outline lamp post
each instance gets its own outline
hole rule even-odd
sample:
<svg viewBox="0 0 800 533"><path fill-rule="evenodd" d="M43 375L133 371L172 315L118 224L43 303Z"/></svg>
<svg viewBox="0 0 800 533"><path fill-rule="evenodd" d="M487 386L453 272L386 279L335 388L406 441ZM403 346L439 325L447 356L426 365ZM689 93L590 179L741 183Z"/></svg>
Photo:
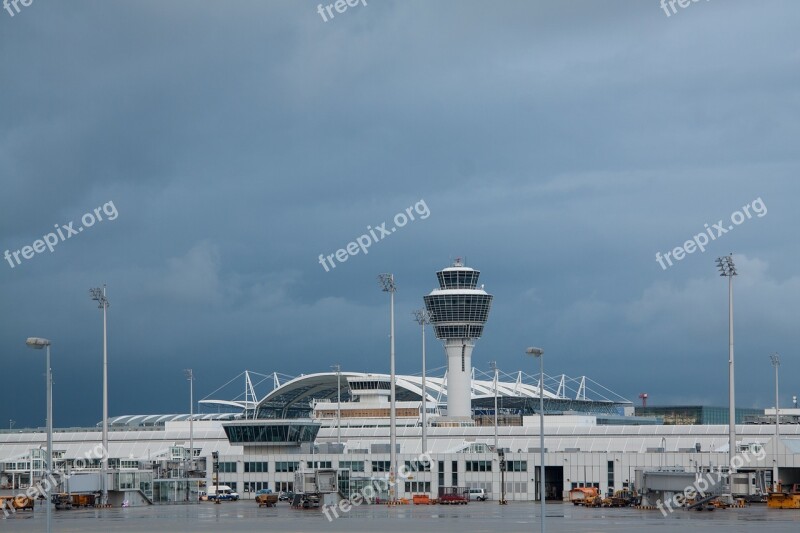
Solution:
<svg viewBox="0 0 800 533"><path fill-rule="evenodd" d="M498 377L498 370L496 365L496 361L491 361L489 366L493 369L494 375L493 383L494 405L494 441L495 451L497 454L498 448L498 397L497 393Z"/></svg>
<svg viewBox="0 0 800 533"><path fill-rule="evenodd" d="M341 382L341 369L340 364L336 364L331 367L336 370L337 376L337 444L341 445Z"/></svg>
<svg viewBox="0 0 800 533"><path fill-rule="evenodd" d="M190 437L189 469L189 471L194 471L193 462L194 455L193 436L193 381L194 381L192 369L185 369L184 372L186 377L189 382L190 386L190 415L189 419ZM187 477L189 477L187 472Z"/></svg>
<svg viewBox="0 0 800 533"><path fill-rule="evenodd" d="M108 504L107 472L108 468L108 382L107 378L108 374L107 345L107 311L109 303L106 297L106 285L101 288L90 288L91 299L98 302L98 307L103 309L103 409L102 432L102 441L103 453L101 465L102 465L102 502L103 507Z"/></svg>
<svg viewBox="0 0 800 533"><path fill-rule="evenodd" d="M46 531L49 533L52 531L52 514L50 494L51 484L52 461L53 451L52 444L53 424L52 420L53 416L52 411L52 375L50 351L51 342L47 339L34 337L31 337L26 340L26 344L30 347L36 349L46 348L46 391L47 413L47 447L45 479L47 480L47 487L45 491L46 521Z"/></svg>
<svg viewBox="0 0 800 533"><path fill-rule="evenodd" d="M426 417L427 407L426 368L426 352L425 333L426 325L430 323L430 314L425 308L413 311L414 319L421 325L422 331L422 408L422 453L427 453L427 421Z"/></svg>
<svg viewBox="0 0 800 533"><path fill-rule="evenodd" d="M496 361L491 361L490 366L494 372L493 388L494 400L494 443L495 451L498 455L499 468L501 473L501 495L499 504L503 505L506 504L505 495L505 467L506 465L503 451L499 449L498 440L498 397L497 393L498 377L498 370L496 365Z"/></svg>
<svg viewBox="0 0 800 533"><path fill-rule="evenodd" d="M716 262L720 272L720 277L728 277L729 301L729 454L728 461L730 473L734 473L734 469L732 461L736 453L735 412L735 391L734 368L734 341L733 318L733 295L732 280L737 274L733 258L731 253L727 256L717 258Z"/></svg>
<svg viewBox="0 0 800 533"><path fill-rule="evenodd" d="M544 376L543 355L544 351L536 347L530 347L525 351L529 355L539 358L540 364L540 381L539 385L540 407L540 489L541 515L541 533L545 533L545 486L544 429L544 389L543 384Z"/></svg>
<svg viewBox="0 0 800 533"><path fill-rule="evenodd" d="M383 291L390 293L390 475L392 483L396 474L396 407L395 376L395 346L394 323L394 297L396 290L396 286L393 274L389 273L379 274L378 279ZM389 498L393 503L395 499L395 493L394 482L390 485Z"/></svg>
<svg viewBox="0 0 800 533"><path fill-rule="evenodd" d="M778 482L779 476L777 460L780 436L779 403L779 374L780 358L779 354L775 353L770 356L771 362L775 369L775 416L776 414L775 431L774 458L773 475L773 490L777 490L776 483Z"/></svg>
<svg viewBox="0 0 800 533"><path fill-rule="evenodd" d="M212 451L213 467L213 471L215 479L215 486L216 484L214 504L221 504L221 500L219 492L219 455L218 451ZM312 444L313 447L313 441ZM312 457L313 460L313 454Z"/></svg>

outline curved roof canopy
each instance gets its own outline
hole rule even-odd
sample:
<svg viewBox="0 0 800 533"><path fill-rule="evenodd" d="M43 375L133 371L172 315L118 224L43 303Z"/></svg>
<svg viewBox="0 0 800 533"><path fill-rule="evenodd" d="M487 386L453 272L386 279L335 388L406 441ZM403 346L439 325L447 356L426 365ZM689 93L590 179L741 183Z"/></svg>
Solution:
<svg viewBox="0 0 800 533"><path fill-rule="evenodd" d="M259 402L258 407L268 407L286 410L296 408L305 409L314 401L335 401L337 397L337 372L324 372L299 376L282 384L274 389ZM570 378L566 376L545 377L544 398L553 402L578 400L587 402L620 405L627 405L631 402L587 378ZM498 398L539 399L538 376L531 376L519 371L515 376L501 375L497 385ZM396 396L398 401L421 401L423 395L421 375L396 375ZM427 398L428 402L445 403L447 395L446 373L443 377L426 377ZM494 382L490 375L485 375L486 380L473 377L471 391L473 403L483 403L479 400L494 397ZM387 380L391 377L387 374L383 374L341 371L341 390L344 395L348 392L347 377L369 378ZM566 395L574 390L576 386L578 391L573 398ZM510 377L517 377L514 381L502 380ZM478 372L473 369L473 376Z"/></svg>

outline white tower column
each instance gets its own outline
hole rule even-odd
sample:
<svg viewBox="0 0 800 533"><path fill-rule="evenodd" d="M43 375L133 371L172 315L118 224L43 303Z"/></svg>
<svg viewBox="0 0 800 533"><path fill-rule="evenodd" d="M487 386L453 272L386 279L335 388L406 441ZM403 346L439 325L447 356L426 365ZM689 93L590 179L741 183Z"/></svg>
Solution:
<svg viewBox="0 0 800 533"><path fill-rule="evenodd" d="M474 346L474 342L470 339L446 339L445 348L448 364L447 405L447 417L471 417L471 382L472 370L471 357Z"/></svg>

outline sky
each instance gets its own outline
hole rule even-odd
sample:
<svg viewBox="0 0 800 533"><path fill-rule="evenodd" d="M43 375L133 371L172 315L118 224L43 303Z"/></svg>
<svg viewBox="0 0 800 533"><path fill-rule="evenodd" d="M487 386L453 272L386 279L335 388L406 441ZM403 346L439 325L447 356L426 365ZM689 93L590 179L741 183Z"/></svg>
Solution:
<svg viewBox="0 0 800 533"><path fill-rule="evenodd" d="M733 252L737 406L765 408L774 405L774 375L768 355L781 353L781 404L800 393L797 316L800 293L797 198L800 191L800 4L793 0L696 2L662 9L657 0L574 1L367 0L331 13L309 0L37 1L0 11L0 381L0 427L45 425L45 356L24 346L29 335L52 340L55 426L94 426L102 417L102 314L87 289L108 284L109 415L188 412L190 391L182 369L194 369L196 399L206 396L244 370L291 375L327 371L338 362L344 370L389 372L389 298L376 283L377 274L391 271L396 277L397 372L420 372L420 329L410 315L436 285L435 272L462 256L494 298L488 324L473 353L473 366L483 371L493 359L503 372L537 372L526 346L543 347L547 375L587 376L633 402L645 391L651 405L687 404L728 405L728 281L718 273L714 259ZM444 351L428 330L428 368L444 366ZM239 384L217 397L233 398L244 388Z"/></svg>

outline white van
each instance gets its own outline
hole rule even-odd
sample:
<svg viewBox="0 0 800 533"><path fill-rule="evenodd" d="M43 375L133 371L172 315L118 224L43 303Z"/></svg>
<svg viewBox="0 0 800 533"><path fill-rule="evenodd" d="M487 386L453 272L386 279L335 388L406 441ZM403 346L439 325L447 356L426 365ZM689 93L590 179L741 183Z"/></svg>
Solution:
<svg viewBox="0 0 800 533"><path fill-rule="evenodd" d="M472 488L468 490L468 497L470 501L476 500L479 501L487 501L487 494L483 488Z"/></svg>
<svg viewBox="0 0 800 533"><path fill-rule="evenodd" d="M224 485L213 485L208 488L208 493L207 497L209 501L215 501L217 498L221 501L229 500L232 501L237 501L239 498L239 494L232 490L230 486Z"/></svg>

